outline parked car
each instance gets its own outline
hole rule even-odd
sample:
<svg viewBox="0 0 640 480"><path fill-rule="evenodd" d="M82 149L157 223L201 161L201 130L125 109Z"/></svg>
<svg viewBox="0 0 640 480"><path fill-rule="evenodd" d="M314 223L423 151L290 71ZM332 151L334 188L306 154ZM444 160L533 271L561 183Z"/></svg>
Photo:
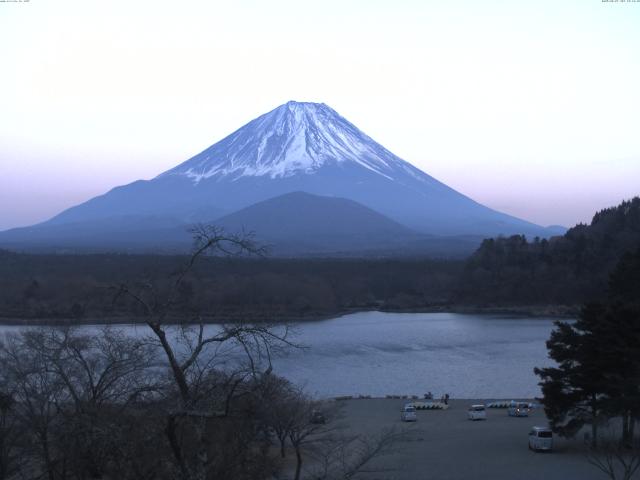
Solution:
<svg viewBox="0 0 640 480"><path fill-rule="evenodd" d="M529 449L536 451L551 451L553 446L553 434L551 429L547 427L533 427L529 433L528 441Z"/></svg>
<svg viewBox="0 0 640 480"><path fill-rule="evenodd" d="M471 405L468 410L468 420L487 420L485 405L476 404L478 405Z"/></svg>
<svg viewBox="0 0 640 480"><path fill-rule="evenodd" d="M406 404L402 407L401 414L401 420L407 422L417 421L416 409L415 408L412 404Z"/></svg>
<svg viewBox="0 0 640 480"><path fill-rule="evenodd" d="M525 402L517 402L513 401L509 404L508 413L509 416L522 417L528 417L530 410L530 405Z"/></svg>

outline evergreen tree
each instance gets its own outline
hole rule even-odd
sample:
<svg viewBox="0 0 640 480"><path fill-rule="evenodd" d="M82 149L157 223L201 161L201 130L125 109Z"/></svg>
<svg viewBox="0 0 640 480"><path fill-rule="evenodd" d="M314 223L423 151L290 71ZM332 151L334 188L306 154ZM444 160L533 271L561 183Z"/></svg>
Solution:
<svg viewBox="0 0 640 480"><path fill-rule="evenodd" d="M624 444L632 444L635 423L640 417L640 249L636 253L625 255L612 273L607 300L601 303L592 303L584 306L578 319L575 323L558 322L547 344L549 356L558 363L556 367L536 368L535 373L541 377L544 407L553 429L563 436L574 436L586 423L592 426L592 440L594 447L597 440L597 426L600 421L614 417L622 418L622 440Z"/></svg>
<svg viewBox="0 0 640 480"><path fill-rule="evenodd" d="M609 286L608 309L605 320L606 328L610 334L606 342L609 347L609 357L614 366L610 371L609 383L611 390L611 415L619 415L622 419L622 427L623 443L628 446L632 443L635 423L640 419L640 248L636 252L625 254L611 276Z"/></svg>
<svg viewBox="0 0 640 480"><path fill-rule="evenodd" d="M592 429L592 442L595 447L597 440L597 426L606 408L607 383L600 360L602 345L592 330L605 310L601 305L593 304L584 307L579 320L573 324L566 322L557 322L556 327L547 343L549 355L558 365L557 367L535 368L535 373L540 376L545 412L554 431L563 436L572 437L586 424L590 424Z"/></svg>

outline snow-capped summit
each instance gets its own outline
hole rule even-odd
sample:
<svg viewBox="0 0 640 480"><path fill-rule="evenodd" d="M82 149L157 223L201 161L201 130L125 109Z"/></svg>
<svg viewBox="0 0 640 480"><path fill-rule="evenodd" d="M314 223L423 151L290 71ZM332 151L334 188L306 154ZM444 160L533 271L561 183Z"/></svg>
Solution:
<svg viewBox="0 0 640 480"><path fill-rule="evenodd" d="M419 173L411 165L393 154L370 138L331 108L323 103L317 103L289 101L252 121L208 149L161 175L184 175L197 183L203 179L227 177L233 179L245 176L266 176L273 179L287 177L297 174L314 174L323 166L352 162L390 180L401 172Z"/></svg>

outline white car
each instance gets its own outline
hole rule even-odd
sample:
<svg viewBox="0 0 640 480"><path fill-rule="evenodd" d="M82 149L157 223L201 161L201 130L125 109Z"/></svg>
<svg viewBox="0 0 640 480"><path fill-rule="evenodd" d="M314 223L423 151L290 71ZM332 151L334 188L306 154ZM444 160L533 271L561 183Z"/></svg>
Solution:
<svg viewBox="0 0 640 480"><path fill-rule="evenodd" d="M551 429L547 427L533 427L529 433L528 441L529 449L536 451L551 451L553 446L553 434Z"/></svg>
<svg viewBox="0 0 640 480"><path fill-rule="evenodd" d="M485 405L477 405L471 405L468 410L468 420L487 420Z"/></svg>
<svg viewBox="0 0 640 480"><path fill-rule="evenodd" d="M405 422L410 422L417 421L417 419L416 410L414 406L410 404L407 404L402 407L401 414L401 420Z"/></svg>

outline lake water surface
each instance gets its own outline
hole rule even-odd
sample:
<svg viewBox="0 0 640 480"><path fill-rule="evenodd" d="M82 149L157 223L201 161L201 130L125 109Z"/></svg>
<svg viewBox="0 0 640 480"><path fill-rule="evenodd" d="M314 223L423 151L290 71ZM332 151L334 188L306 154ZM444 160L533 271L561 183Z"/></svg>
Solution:
<svg viewBox="0 0 640 480"><path fill-rule="evenodd" d="M431 390L438 397L446 392L456 398L528 398L539 396L538 378L533 373L533 367L550 365L545 345L553 326L554 319L489 315L439 313L398 313L362 312L322 321L296 324L294 340L308 348L290 350L273 358L274 371L305 387L308 393L318 396L354 395L421 394ZM136 334L147 331L143 326L125 326L124 328ZM15 331L18 327L0 327L0 332Z"/></svg>

